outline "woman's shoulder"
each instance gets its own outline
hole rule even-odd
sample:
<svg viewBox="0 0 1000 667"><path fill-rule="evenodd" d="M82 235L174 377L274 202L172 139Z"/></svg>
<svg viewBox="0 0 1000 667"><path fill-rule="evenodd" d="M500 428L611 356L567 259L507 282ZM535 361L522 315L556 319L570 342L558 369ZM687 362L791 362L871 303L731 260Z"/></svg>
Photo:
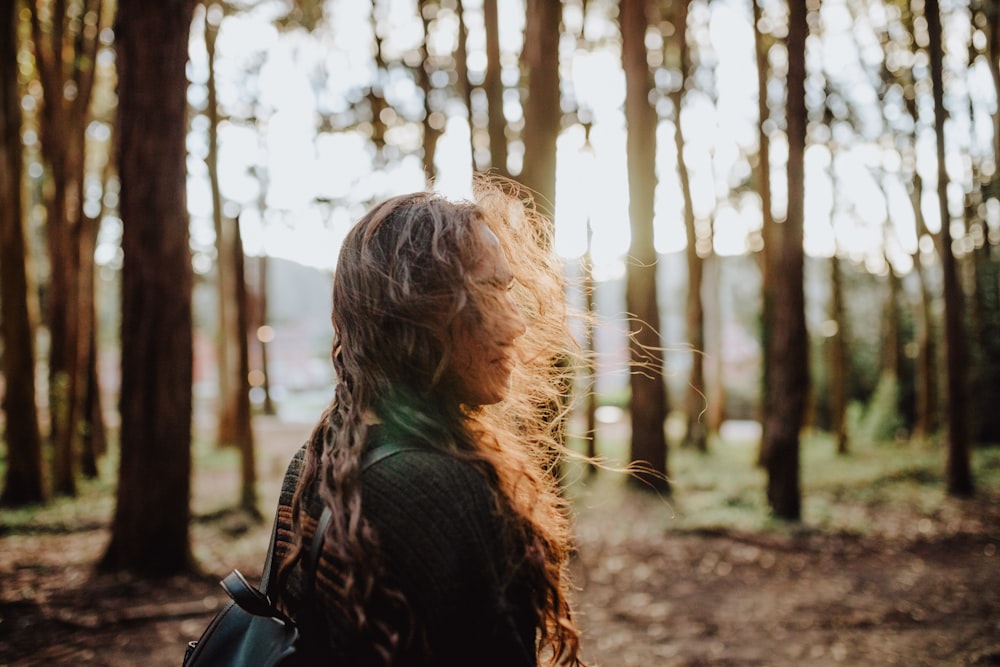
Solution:
<svg viewBox="0 0 1000 667"><path fill-rule="evenodd" d="M362 485L366 514L377 523L390 522L398 526L411 525L437 530L444 528L454 531L470 530L477 533L485 529L493 529L497 517L495 496L484 474L473 464L452 454L429 447L407 447L373 465L363 474Z"/></svg>
<svg viewBox="0 0 1000 667"><path fill-rule="evenodd" d="M425 443L411 442L384 447L384 443L376 443L362 461L366 475L394 471L398 473L413 472L421 472L429 475L473 479L480 475L472 464L456 455Z"/></svg>

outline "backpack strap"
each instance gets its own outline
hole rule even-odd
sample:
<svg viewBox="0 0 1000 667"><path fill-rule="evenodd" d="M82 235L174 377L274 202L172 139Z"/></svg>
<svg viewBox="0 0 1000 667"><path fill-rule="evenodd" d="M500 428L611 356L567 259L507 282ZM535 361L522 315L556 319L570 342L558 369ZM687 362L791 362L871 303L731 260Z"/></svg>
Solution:
<svg viewBox="0 0 1000 667"><path fill-rule="evenodd" d="M332 519L332 514L329 507L324 506L311 541L309 551L303 556L304 560L303 565L306 578L305 583L305 590L310 591L314 588L315 577L326 531ZM420 447L403 445L390 441L385 441L365 451L362 457L361 466L362 474L378 463L390 457L407 450L420 450ZM276 538L276 532L272 537L265 568L265 572L271 565L272 552Z"/></svg>

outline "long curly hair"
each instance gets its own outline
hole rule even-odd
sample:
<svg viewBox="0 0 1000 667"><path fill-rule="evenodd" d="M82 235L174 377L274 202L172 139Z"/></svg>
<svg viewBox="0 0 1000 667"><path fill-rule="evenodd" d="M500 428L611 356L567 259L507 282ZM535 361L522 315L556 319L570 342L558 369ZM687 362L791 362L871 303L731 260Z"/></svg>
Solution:
<svg viewBox="0 0 1000 667"><path fill-rule="evenodd" d="M300 481L291 506L296 545L279 569L279 591L302 553L302 527L307 495L315 486L332 515L323 549L345 576L339 606L346 617L388 665L409 639L405 629L388 627L369 612L374 599L403 601L399 591L387 590L376 559L378 537L361 511L360 461L368 425L374 416L393 437L417 439L472 464L491 487L506 528L505 542L517 546L511 565L528 579L539 624L537 653L551 665L582 666L578 631L571 617L566 569L570 542L567 510L552 467L562 449L560 429L568 369L564 362L573 352L564 297L562 268L552 249L552 227L513 182L479 178L473 201L455 202L427 192L394 197L375 206L347 234L340 253L333 284L333 363L337 380L334 397L310 435ZM476 227L484 222L499 239L516 279L510 293L527 324L529 332L514 342L516 361L507 396L500 404L485 406L464 406L446 378L453 351L453 322L468 309L485 307L469 272L484 249Z"/></svg>

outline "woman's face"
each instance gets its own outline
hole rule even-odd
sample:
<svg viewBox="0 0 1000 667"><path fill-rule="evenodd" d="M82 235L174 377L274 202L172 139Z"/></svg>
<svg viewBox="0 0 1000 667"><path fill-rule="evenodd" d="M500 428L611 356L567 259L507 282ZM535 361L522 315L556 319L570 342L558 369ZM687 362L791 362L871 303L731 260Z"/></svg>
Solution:
<svg viewBox="0 0 1000 667"><path fill-rule="evenodd" d="M482 222L476 227L482 252L469 272L469 279L473 284L472 302L463 311L453 326L454 347L449 373L462 403L469 405L487 405L502 401L509 390L511 374L515 363L513 342L526 331L526 324L509 293L514 278L497 236Z"/></svg>

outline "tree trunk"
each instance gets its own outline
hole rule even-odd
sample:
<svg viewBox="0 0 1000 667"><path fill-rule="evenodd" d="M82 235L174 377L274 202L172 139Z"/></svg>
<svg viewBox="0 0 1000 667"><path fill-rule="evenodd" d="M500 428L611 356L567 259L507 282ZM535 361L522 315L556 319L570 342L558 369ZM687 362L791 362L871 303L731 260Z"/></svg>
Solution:
<svg viewBox="0 0 1000 667"><path fill-rule="evenodd" d="M250 385L249 380L249 303L245 277L245 258L239 222L237 219L233 222L234 240L232 247L235 285L236 323L238 346L238 367L240 379L236 396L235 411L236 443L240 453L241 467L241 481L240 508L256 517L261 516L257 505L255 449L251 409L249 398Z"/></svg>
<svg viewBox="0 0 1000 667"><path fill-rule="evenodd" d="M667 478L667 445L664 428L667 411L666 387L663 376L662 345L659 334L659 311L656 280L656 255L653 236L656 138L656 114L650 103L652 84L645 43L649 6L648 0L622 0L620 11L623 63L626 80L626 97L627 149L631 240L627 270L626 307L630 315L629 352L633 371L630 375L632 432L630 457L633 462L645 462L648 471L631 478L651 488L669 492L670 488Z"/></svg>
<svg viewBox="0 0 1000 667"><path fill-rule="evenodd" d="M918 298L914 314L916 343L915 374L915 415L913 438L918 441L928 437L937 427L937 398L936 345L932 326L931 295L919 245L912 257L914 264L914 271L919 283ZM923 190L921 177L914 171L912 189L910 195L916 222L916 229L918 240L928 234L920 205Z"/></svg>
<svg viewBox="0 0 1000 667"><path fill-rule="evenodd" d="M392 109L386 99L383 86L389 81L389 69L383 53L383 37L376 11L375 3L372 3L370 22L375 44L374 54L375 66L374 80L370 86L366 98L368 102L371 116L372 131L371 139L376 149L375 165L380 168L386 164L386 141L385 137L387 129L386 116L383 112Z"/></svg>
<svg viewBox="0 0 1000 667"><path fill-rule="evenodd" d="M266 254L261 254L258 259L257 320L258 327L264 328L268 326L268 275L269 259ZM276 414L271 394L268 357L268 349L271 339L260 336L254 336L259 344L262 381L262 386L264 393L263 413L270 416Z"/></svg>
<svg viewBox="0 0 1000 667"><path fill-rule="evenodd" d="M676 27L676 43L679 53L680 84L671 95L674 109L676 153L681 189L684 202L684 222L687 239L686 253L688 282L686 308L686 327L688 340L692 353L691 368L685 405L687 426L683 444L702 452L707 451L707 435L705 423L705 381L704 377L705 343L704 312L702 299L703 261L698 251L698 242L689 174L684 157L685 142L681 124L681 110L688 77L689 57L686 35L688 0L680 0L677 5L674 23Z"/></svg>
<svg viewBox="0 0 1000 667"><path fill-rule="evenodd" d="M2 402L6 429L4 435L7 446L7 463L0 505L14 506L40 502L45 499L41 438L35 401L35 373L34 334L29 304L21 189L23 168L21 136L22 117L17 79L18 63L17 56L18 2L4 4L0 22L0 179L0 319L6 387Z"/></svg>
<svg viewBox="0 0 1000 667"><path fill-rule="evenodd" d="M78 436L85 383L86 354L89 344L89 332L80 328L89 322L88 313L80 307L80 289L87 289L80 276L81 239L88 236L80 229L87 222L83 219L85 134L89 117L89 107L94 78L97 48L104 4L101 0L88 0L71 9L65 2L55 2L45 14L36 3L28 3L37 70L44 100L39 117L42 151L51 181L51 195L48 199L46 227L49 249L49 280L46 311L49 330L49 390L50 438L53 448L52 462L53 488L59 494L75 495L77 460L80 445ZM88 19L81 22L75 13Z"/></svg>
<svg viewBox="0 0 1000 667"><path fill-rule="evenodd" d="M558 49L562 4L561 0L528 0L524 47L522 57L527 79L527 98L525 102L523 139L524 147L524 159L519 181L531 191L539 208L552 220L555 203L556 147L561 121L559 63Z"/></svg>
<svg viewBox="0 0 1000 667"><path fill-rule="evenodd" d="M726 408L727 398L723 340L723 313L721 301L722 271L722 260L714 254L705 259L705 285L702 291L710 297L705 301L705 322L707 359L702 363L709 362L710 371L706 376L706 385L708 400L706 423L709 432L717 434L726 416Z"/></svg>
<svg viewBox="0 0 1000 667"><path fill-rule="evenodd" d="M91 330L87 364L85 396L83 406L82 421L85 425L85 430L82 454L82 473L89 478L95 478L99 476L98 459L107 452L107 437L104 419L100 384L98 376L97 349L97 333L96 328Z"/></svg>
<svg viewBox="0 0 1000 667"><path fill-rule="evenodd" d="M986 8L988 30L984 31L987 37L986 58L994 86L995 100L1000 100L1000 0L986 0ZM1000 162L1000 104L995 103L992 117L993 123L993 150L994 162ZM994 171L994 180L1000 178Z"/></svg>
<svg viewBox="0 0 1000 667"><path fill-rule="evenodd" d="M484 23L485 27L487 63L484 84L488 107L488 130L490 146L490 166L493 172L503 177L509 176L507 164L508 160L508 146L506 134L507 125L503 109L504 86L502 81L499 39L499 24L497 0L483 0Z"/></svg>
<svg viewBox="0 0 1000 667"><path fill-rule="evenodd" d="M96 352L95 269L93 258L96 249L99 218L81 215L80 232L78 243L79 287L76 307L78 320L77 352L74 361L74 366L77 370L77 390L73 393L79 396L74 425L74 438L78 441L82 474L88 478L96 478L98 473L96 462L97 454L93 441L93 420L94 415L90 401L93 397L89 383L91 372L96 373L96 366L91 363L91 358Z"/></svg>
<svg viewBox="0 0 1000 667"><path fill-rule="evenodd" d="M430 66L427 57L427 37L430 32L430 18L428 13L423 9L428 0L420 0L417 7L424 29L424 38L420 46L420 63L417 67L417 80L424 95L424 122L423 151L424 177L429 185L433 183L435 174L434 157L437 152L437 143L444 128L444 114L435 110L433 90L430 73L426 70ZM458 64L459 80L459 86L468 84L468 73L462 74L467 67L465 62ZM459 53L465 52L464 44L459 44ZM473 130L470 124L469 131Z"/></svg>
<svg viewBox="0 0 1000 667"><path fill-rule="evenodd" d="M769 110L767 98L767 87L769 71L768 62L768 49L763 35L760 30L761 18L760 0L752 0L752 12L757 74L758 106L758 150L756 172L759 195L761 199L761 215L762 221L761 236L765 252L759 255L762 279L761 348L761 399L760 403L762 431L762 442L759 462L763 465L764 452L763 447L767 439L766 431L767 421L764 414L769 384L770 354L769 338L771 334L766 324L773 319L772 287L773 273L768 266L766 248L770 245L774 245L775 227L771 204L769 145L769 134L766 128L766 123L769 119Z"/></svg>
<svg viewBox="0 0 1000 667"><path fill-rule="evenodd" d="M847 386L847 372L848 368L846 318L844 306L841 263L836 253L831 258L831 288L830 319L836 323L836 330L829 340L830 349L829 360L829 387L831 422L831 430L836 441L836 452L841 455L846 455L849 450L848 434L846 428Z"/></svg>
<svg viewBox="0 0 1000 667"><path fill-rule="evenodd" d="M787 102L788 158L787 168L788 188L787 218L775 234L766 238L764 251L767 265L765 303L770 302L770 311L765 311L767 381L764 394L764 424L761 457L768 474L767 496L771 509L778 518L798 520L801 514L801 498L799 480L799 437L809 385L807 332L805 326L803 281L804 161L807 116L805 102L805 43L808 30L806 3L790 2L789 6Z"/></svg>
<svg viewBox="0 0 1000 667"><path fill-rule="evenodd" d="M897 389L896 409L901 418L902 423L909 427L911 423L912 407L909 401L912 391L906 367L903 349L903 339L899 305L902 292L901 280L886 256L885 260L888 267L888 286L884 314L884 342L880 363L882 375L894 378Z"/></svg>
<svg viewBox="0 0 1000 667"><path fill-rule="evenodd" d="M231 283L234 279L229 249L233 243L223 223L222 199L218 170L218 132L220 120L219 116L215 70L215 55L219 25L214 19L214 13L207 10L213 3L205 1L204 35L208 66L206 115L208 120L208 144L205 162L209 178L216 251L216 285L218 326L216 338L216 347L218 386L218 418L216 440L218 445L229 445L234 443L236 437L235 414L235 394L239 382L233 362L237 342L233 338Z"/></svg>
<svg viewBox="0 0 1000 667"><path fill-rule="evenodd" d="M196 0L167 0L151 3L140 0L119 0L115 32L119 66L120 204L124 258L122 273L120 470L111 539L101 566L151 575L168 575L193 568L189 539L192 393L192 279L185 191L186 75L189 32Z"/></svg>
<svg viewBox="0 0 1000 667"><path fill-rule="evenodd" d="M456 0L456 10L458 17L458 42L454 57L458 88L464 106L466 110L469 133L469 139L470 159L473 169L477 168L475 151L476 139L476 131L472 101L472 86L469 79L468 62L468 33L466 24L464 7L462 0ZM431 135L435 144L439 134ZM427 152L426 145L427 135L425 130L425 157ZM427 83L427 89L430 89L429 77ZM429 98L425 96L425 107ZM425 36L427 33L427 27L425 22ZM422 75L426 77L426 72Z"/></svg>
<svg viewBox="0 0 1000 667"><path fill-rule="evenodd" d="M964 497L972 495L974 490L970 467L964 410L966 391L963 347L962 310L963 295L959 284L953 248L947 200L948 178L945 165L944 126L947 112L943 105L943 57L940 12L937 0L926 0L925 9L929 37L928 47L934 103L934 123L936 142L938 182L937 186L941 224L939 252L941 256L944 299L944 334L947 390L946 415L947 459L946 468L946 484L949 495Z"/></svg>

